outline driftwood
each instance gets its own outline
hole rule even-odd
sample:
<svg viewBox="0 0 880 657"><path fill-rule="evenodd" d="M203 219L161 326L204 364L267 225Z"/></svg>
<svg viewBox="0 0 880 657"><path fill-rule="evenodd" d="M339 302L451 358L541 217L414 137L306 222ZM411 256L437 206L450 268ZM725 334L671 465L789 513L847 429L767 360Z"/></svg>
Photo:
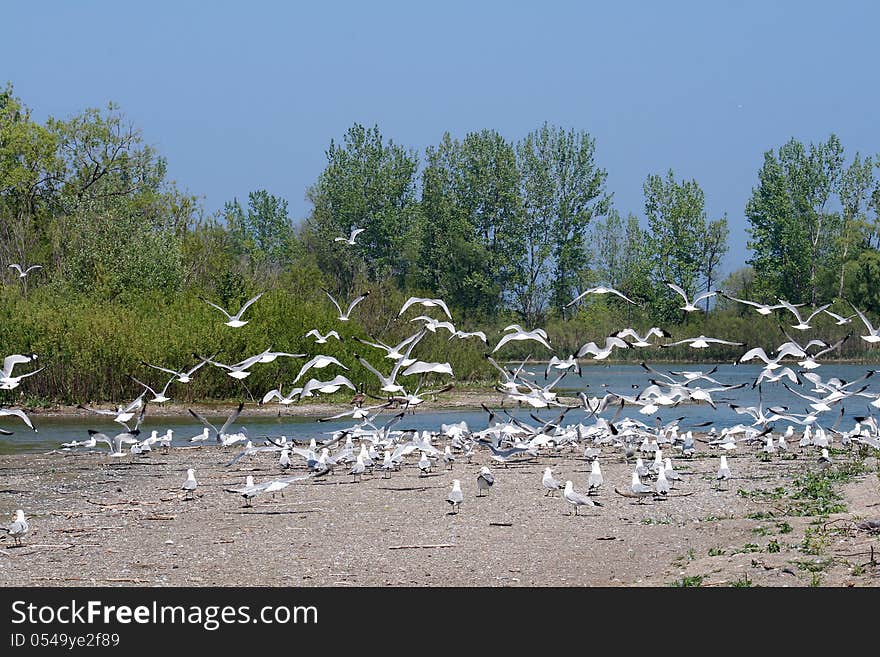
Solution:
<svg viewBox="0 0 880 657"><path fill-rule="evenodd" d="M507 522L489 522L490 527L491 526L496 526L509 527L513 526L513 523Z"/></svg>
<svg viewBox="0 0 880 657"><path fill-rule="evenodd" d="M442 548L450 548L455 547L455 544L424 544L422 545L405 545L389 546L388 550L389 549L393 550L398 549L419 549Z"/></svg>

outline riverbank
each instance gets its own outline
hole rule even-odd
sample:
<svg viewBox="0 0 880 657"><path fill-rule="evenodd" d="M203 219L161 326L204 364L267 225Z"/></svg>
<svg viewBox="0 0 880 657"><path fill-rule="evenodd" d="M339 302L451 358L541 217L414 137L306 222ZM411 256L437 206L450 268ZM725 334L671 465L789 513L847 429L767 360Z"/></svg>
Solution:
<svg viewBox="0 0 880 657"><path fill-rule="evenodd" d="M420 476L414 456L388 480L376 473L354 483L343 466L329 477L295 482L275 496L261 495L245 508L241 497L226 490L241 485L249 474L259 483L276 477L307 474L300 458L291 471L281 473L276 454L262 454L227 465L238 450L215 447L178 448L165 455L113 458L103 454L45 454L0 456L0 512L7 519L17 507L25 510L32 528L21 548L0 533L0 586L88 586L111 585L176 586L387 586L664 586L668 585L739 586L876 586L880 572L870 561L870 550L880 553L878 536L856 528L855 521L880 516L876 460L835 452L833 468L820 473L812 450L763 462L754 449L744 447L728 455L732 477L719 491L715 478L719 454L701 442L696 458L672 457L682 477L666 500L641 502L615 493L614 487L627 492L633 465L611 451L600 457L606 482L595 499L604 506L581 509L576 517L561 497L545 497L540 478L545 466L583 491L590 468L579 453L564 451L501 466L480 449L470 465L460 456L451 469ZM445 500L453 478L460 479L465 498L459 513L452 516ZM477 497L475 478L482 464L494 471L496 483L485 497ZM199 484L194 500L186 501L180 489L188 468L194 468ZM829 516L817 515L831 492L840 497Z"/></svg>

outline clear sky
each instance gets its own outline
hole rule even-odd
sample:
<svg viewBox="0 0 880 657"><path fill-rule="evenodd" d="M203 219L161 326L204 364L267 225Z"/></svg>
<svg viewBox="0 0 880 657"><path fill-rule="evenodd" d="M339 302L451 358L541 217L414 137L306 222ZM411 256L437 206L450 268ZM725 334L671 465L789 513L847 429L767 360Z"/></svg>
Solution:
<svg viewBox="0 0 880 657"><path fill-rule="evenodd" d="M545 122L589 132L597 139L597 162L608 171L608 187L620 212L643 214L642 185L648 174L673 169L679 178L695 178L704 190L711 219L726 212L731 223L731 251L726 263L728 271L746 258L744 209L764 153L793 137L806 142L823 140L834 131L849 153L880 154L880 136L877 34L880 23L880 2L551 2L264 2L153 1L147 2L45 1L37 3L5 3L0 48L0 85L8 80L37 118L63 117L113 100L168 159L170 173L183 189L203 197L207 211L218 210L225 201L261 187L288 200L292 216L300 220L310 210L304 194L323 168L330 138L340 139L354 122L379 126L384 136L421 153L447 130L456 137L488 127L515 141Z"/></svg>

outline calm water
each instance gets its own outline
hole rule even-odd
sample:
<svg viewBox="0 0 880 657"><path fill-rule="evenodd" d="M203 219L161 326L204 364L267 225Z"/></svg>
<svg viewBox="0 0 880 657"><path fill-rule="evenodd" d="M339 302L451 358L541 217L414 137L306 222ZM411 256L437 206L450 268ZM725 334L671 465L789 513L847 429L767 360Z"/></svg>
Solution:
<svg viewBox="0 0 880 657"><path fill-rule="evenodd" d="M0 436L0 453L47 451L60 446L63 442L87 439L87 428L103 431L111 435L118 433L119 425L100 416L65 418L32 416L38 432L31 432L16 418L0 417L0 427L16 432L11 436ZM647 386L652 375L637 365L585 365L582 378L570 373L556 388L565 396L574 396L579 390L600 398L607 390L630 396ZM723 393L711 393L718 411L707 404L683 405L676 408L662 408L651 416L641 415L636 407L627 407L622 415L644 420L659 417L665 421L684 416L683 426L711 421L719 428L740 423L750 423L750 417L737 415L726 404L730 402L748 406L757 404L757 391L748 387ZM267 435L285 435L290 439L307 442L311 438L324 439L337 430L352 426L352 421L316 422L315 418L275 417L248 417L246 408L232 431L245 427L252 440ZM488 416L481 410L431 410L427 403L414 414L409 415L395 428L436 430L442 425L465 420L472 429L486 428ZM142 426L142 436L147 437L154 428L161 434L168 428L174 430L174 445L190 444L189 439L201 432L202 426L190 416L152 418L148 415ZM779 382L762 385L764 407L782 405L797 413L806 412L808 402L790 393ZM741 365L719 364L717 372L711 376L723 384L752 383L762 369L759 365ZM815 370L825 380L834 377L849 381L864 375L871 365L826 364ZM843 402L845 417L842 427L849 428L855 416L866 414L873 409L866 398L854 398ZM548 419L556 416L558 411L509 408L510 412L528 422L530 412ZM658 371L709 370L712 364L694 365L664 365L655 367ZM880 393L880 374L854 387L868 384L867 392ZM582 411L574 410L566 416L566 423L575 423L585 417ZM826 426L835 422L838 411L835 406L833 412L823 414ZM543 367L530 367L539 382L543 382ZM226 420L222 417L208 417L219 427ZM801 392L812 395L812 384L806 383ZM705 389L716 385L702 380L697 385ZM503 394L497 393L497 402L491 408L499 408Z"/></svg>

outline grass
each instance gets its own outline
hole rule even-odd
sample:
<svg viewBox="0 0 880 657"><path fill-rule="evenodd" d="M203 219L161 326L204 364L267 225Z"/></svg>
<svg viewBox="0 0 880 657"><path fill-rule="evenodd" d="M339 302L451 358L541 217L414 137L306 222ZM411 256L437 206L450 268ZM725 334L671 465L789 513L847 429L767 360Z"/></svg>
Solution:
<svg viewBox="0 0 880 657"><path fill-rule="evenodd" d="M706 575L695 575L691 576L683 577L669 584L670 587L701 587Z"/></svg>
<svg viewBox="0 0 880 657"><path fill-rule="evenodd" d="M715 547L708 549L708 556L712 557L716 556L720 556L725 554L725 551L721 548Z"/></svg>
<svg viewBox="0 0 880 657"><path fill-rule="evenodd" d="M768 544L767 549L767 553L777 553L781 551L781 547L776 539L771 539Z"/></svg>
<svg viewBox="0 0 880 657"><path fill-rule="evenodd" d="M731 553L736 554L751 553L760 552L763 550L757 544L751 543L747 543L741 548L740 548Z"/></svg>
<svg viewBox="0 0 880 657"><path fill-rule="evenodd" d="M744 575L738 579L733 581L730 585L730 587L745 588L752 587L753 583L751 579L749 579L747 575Z"/></svg>

